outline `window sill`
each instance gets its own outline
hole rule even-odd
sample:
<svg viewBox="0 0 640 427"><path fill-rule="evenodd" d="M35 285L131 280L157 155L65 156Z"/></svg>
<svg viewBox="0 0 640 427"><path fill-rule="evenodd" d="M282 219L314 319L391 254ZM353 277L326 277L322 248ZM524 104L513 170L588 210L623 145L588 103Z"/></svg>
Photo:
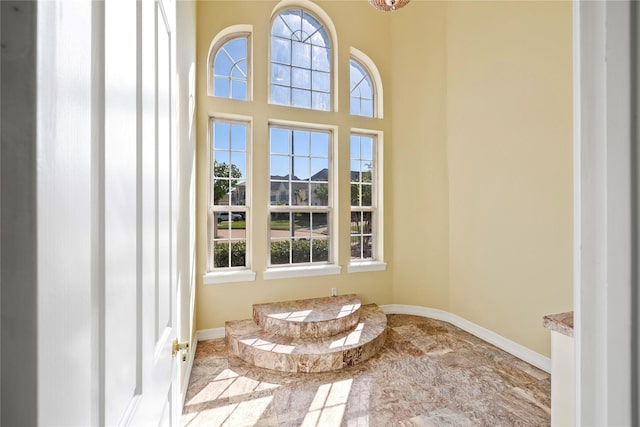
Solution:
<svg viewBox="0 0 640 427"><path fill-rule="evenodd" d="M332 264L325 264L321 265L290 266L284 267L275 267L269 268L265 271L263 276L265 280L288 278L305 277L313 276L334 275L340 274L342 268L338 265Z"/></svg>
<svg viewBox="0 0 640 427"><path fill-rule="evenodd" d="M364 261L362 262L355 262L348 265L347 271L350 273L364 272L385 271L387 264L381 261Z"/></svg>
<svg viewBox="0 0 640 427"><path fill-rule="evenodd" d="M233 271L209 272L203 275L203 284L206 285L222 284L226 283L243 282L255 281L256 273L250 270L231 270Z"/></svg>

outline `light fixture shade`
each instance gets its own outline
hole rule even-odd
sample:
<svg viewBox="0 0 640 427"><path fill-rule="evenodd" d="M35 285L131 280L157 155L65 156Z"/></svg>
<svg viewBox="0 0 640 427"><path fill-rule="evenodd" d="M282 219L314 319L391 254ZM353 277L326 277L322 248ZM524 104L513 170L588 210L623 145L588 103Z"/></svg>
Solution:
<svg viewBox="0 0 640 427"><path fill-rule="evenodd" d="M411 1L409 0L369 0L369 3L375 8L381 11L393 11L403 7Z"/></svg>

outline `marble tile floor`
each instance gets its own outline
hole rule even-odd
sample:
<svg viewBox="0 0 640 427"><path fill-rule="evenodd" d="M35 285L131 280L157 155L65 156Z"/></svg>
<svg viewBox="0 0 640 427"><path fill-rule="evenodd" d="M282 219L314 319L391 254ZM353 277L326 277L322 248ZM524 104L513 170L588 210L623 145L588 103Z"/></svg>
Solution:
<svg viewBox="0 0 640 427"><path fill-rule="evenodd" d="M198 343L181 422L185 426L423 426L550 426L550 375L448 323L410 315L389 315L387 339L384 346L376 356L360 364L338 371L318 374L277 372L251 366L234 356L228 354L224 339L206 341Z"/></svg>

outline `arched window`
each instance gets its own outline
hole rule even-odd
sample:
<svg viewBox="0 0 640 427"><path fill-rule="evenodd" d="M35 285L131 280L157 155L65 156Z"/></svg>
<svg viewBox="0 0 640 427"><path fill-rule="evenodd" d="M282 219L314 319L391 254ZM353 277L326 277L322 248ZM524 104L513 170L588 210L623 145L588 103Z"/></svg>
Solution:
<svg viewBox="0 0 640 427"><path fill-rule="evenodd" d="M248 100L248 36L244 35L227 41L217 50L213 62L213 96L241 100Z"/></svg>
<svg viewBox="0 0 640 427"><path fill-rule="evenodd" d="M353 59L350 59L350 112L352 115L356 115L368 117L374 117L374 88L369 74L363 66Z"/></svg>
<svg viewBox="0 0 640 427"><path fill-rule="evenodd" d="M271 103L325 111L331 110L332 87L332 58L330 38L323 24L315 17L305 10L299 9L287 9L276 15L273 20L271 30Z"/></svg>

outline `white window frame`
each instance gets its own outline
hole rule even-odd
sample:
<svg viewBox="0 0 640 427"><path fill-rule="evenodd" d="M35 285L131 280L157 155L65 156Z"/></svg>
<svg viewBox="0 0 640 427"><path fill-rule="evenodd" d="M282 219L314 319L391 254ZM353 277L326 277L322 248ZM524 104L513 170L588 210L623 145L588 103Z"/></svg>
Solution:
<svg viewBox="0 0 640 427"><path fill-rule="evenodd" d="M350 47L350 61L352 60L359 64L368 74L371 81L374 99L373 104L373 109L374 111L373 118L377 118L382 119L384 115L384 96L381 75L374 62L363 52L353 47ZM354 117L363 117L367 118L369 117L357 115Z"/></svg>
<svg viewBox="0 0 640 427"><path fill-rule="evenodd" d="M313 16L323 25L329 37L331 45L331 108L327 111L310 109L311 111L324 113L337 112L339 104L338 95L338 41L336 28L328 14L316 4L308 0L283 0L276 5L272 11L271 17L268 28L268 65L269 69L267 89L268 97L267 101L269 105L275 105L285 108L301 108L277 104L273 104L271 97L271 66L272 62L271 41L271 35L274 19L281 13L290 9L301 9Z"/></svg>
<svg viewBox="0 0 640 427"><path fill-rule="evenodd" d="M207 141L207 175L208 179L207 188L207 272L203 276L203 281L205 285L236 282L255 281L256 273L251 269L253 240L251 235L252 213L251 207L252 193L252 162L253 121L252 117L220 113L210 114L208 120ZM224 211L245 211L245 220L247 224L245 231L246 251L245 255L246 265L242 267L229 267L214 269L213 264L213 247L212 238L217 222L214 215L219 209L214 210L213 199L213 140L214 136L213 130L215 121L236 124L241 124L247 126L247 136L245 153L246 157L246 173L245 180L246 184L245 205L241 206L231 206Z"/></svg>
<svg viewBox="0 0 640 427"><path fill-rule="evenodd" d="M340 274L342 268L339 264L339 241L338 228L339 224L338 187L338 166L336 161L338 152L338 126L280 120L269 120L268 129L276 127L294 130L327 132L330 136L329 143L329 195L328 204L330 232L329 237L329 260L325 262L298 264L271 265L271 249L270 220L272 212L288 212L297 210L314 211L313 206L288 206L284 208L271 206L270 197L267 197L268 208L267 227L268 232L266 246L267 267L263 275L264 280L285 278ZM269 178L265 187L265 191L270 194L271 183Z"/></svg>
<svg viewBox="0 0 640 427"><path fill-rule="evenodd" d="M227 42L236 38L247 37L247 100L239 100L231 98L221 97L215 97L219 99L230 99L241 102L253 101L253 25L240 24L228 27L222 30L215 36L210 45L206 65L207 69L205 71L207 78L207 95L213 97L215 92L214 79L214 65L216 54Z"/></svg>
<svg viewBox="0 0 640 427"><path fill-rule="evenodd" d="M384 196L383 185L384 179L383 175L384 167L383 161L384 145L384 136L382 131L355 128L351 128L349 135L350 139L352 135L361 135L373 138L373 156L372 203L371 208L364 209L372 212L373 220L372 232L373 238L373 259L362 260L356 259L351 259L351 254L347 271L351 273L359 272L382 271L386 270L386 263L384 259ZM349 219L353 208L349 197ZM348 231L349 242L351 238L351 229L349 226ZM351 173L349 173L349 189L351 184ZM349 152L349 166L351 159L350 150ZM354 207L359 211L363 209Z"/></svg>

